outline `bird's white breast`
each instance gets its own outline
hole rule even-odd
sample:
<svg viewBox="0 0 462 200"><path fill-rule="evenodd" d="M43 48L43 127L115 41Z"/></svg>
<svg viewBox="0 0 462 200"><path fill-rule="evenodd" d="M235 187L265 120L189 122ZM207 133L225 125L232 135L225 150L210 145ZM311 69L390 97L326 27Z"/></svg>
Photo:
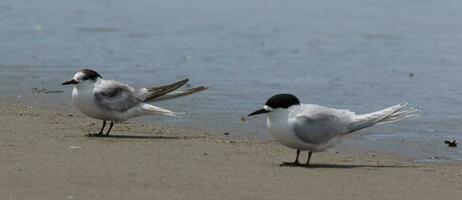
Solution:
<svg viewBox="0 0 462 200"><path fill-rule="evenodd" d="M295 149L302 150L310 150L311 145L305 143L298 138L293 131L293 128L290 127L288 121L288 115L287 111L274 111L268 114L267 122L267 126L271 135L280 143L285 146Z"/></svg>
<svg viewBox="0 0 462 200"><path fill-rule="evenodd" d="M86 87L79 88L75 87L74 88L72 94L72 99L74 103L81 112L86 115L93 118L97 119L106 120L117 121L114 117L114 113L104 110L97 105L95 101L95 96L92 88Z"/></svg>

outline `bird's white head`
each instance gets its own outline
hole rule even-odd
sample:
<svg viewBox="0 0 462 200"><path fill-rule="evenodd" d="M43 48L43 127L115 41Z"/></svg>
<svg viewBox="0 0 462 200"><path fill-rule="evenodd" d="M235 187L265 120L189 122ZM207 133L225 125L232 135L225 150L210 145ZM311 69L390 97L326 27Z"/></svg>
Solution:
<svg viewBox="0 0 462 200"><path fill-rule="evenodd" d="M72 85L76 86L85 85L91 84L92 86L97 80L102 78L96 71L89 69L83 69L76 73L72 79L61 84L64 85Z"/></svg>
<svg viewBox="0 0 462 200"><path fill-rule="evenodd" d="M247 115L249 116L266 113L275 112L280 112L284 110L286 110L290 107L296 105L300 105L300 102L297 97L291 94L277 94L268 99L263 108L255 111Z"/></svg>

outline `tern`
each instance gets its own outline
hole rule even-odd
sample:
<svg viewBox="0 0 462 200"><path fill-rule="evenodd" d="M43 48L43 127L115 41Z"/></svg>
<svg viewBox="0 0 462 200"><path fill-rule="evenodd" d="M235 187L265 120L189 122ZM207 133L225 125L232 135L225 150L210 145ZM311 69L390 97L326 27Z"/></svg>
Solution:
<svg viewBox="0 0 462 200"><path fill-rule="evenodd" d="M148 115L161 115L174 116L181 113L175 112L152 105L151 102L175 98L206 90L208 88L203 86L183 90L175 91L190 80L186 79L170 84L156 87L149 87L136 89L126 84L116 81L103 79L102 76L95 71L90 69L83 69L76 73L72 79L61 84L64 85L73 85L72 100L78 109L84 114L92 118L102 120L103 124L100 130L97 134L89 134L92 135L103 136L103 132L106 125L106 121L110 121L110 125L105 135L109 134L115 122L122 122L131 118Z"/></svg>
<svg viewBox="0 0 462 200"><path fill-rule="evenodd" d="M297 97L291 94L277 94L268 99L262 109L259 109L247 115L250 116L267 113L267 119L266 124L270 133L280 144L296 150L296 158L294 162L283 162L283 165L302 165L298 160L300 151L308 151L308 158L306 164L308 168L312 154L313 152L321 152L332 147L338 142L341 137L365 128L380 124L391 123L415 116L418 109L411 108L405 109L406 103L389 107L379 111L363 114L356 114L351 111L343 109L335 109L313 104L302 104Z"/></svg>

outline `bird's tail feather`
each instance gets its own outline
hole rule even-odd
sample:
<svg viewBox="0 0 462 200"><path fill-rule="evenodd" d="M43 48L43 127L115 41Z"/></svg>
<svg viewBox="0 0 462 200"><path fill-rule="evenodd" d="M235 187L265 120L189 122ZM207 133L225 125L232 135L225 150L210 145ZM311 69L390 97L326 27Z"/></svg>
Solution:
<svg viewBox="0 0 462 200"><path fill-rule="evenodd" d="M146 102L151 101L152 101L157 98L167 94L179 88L185 84L189 81L189 79L185 79L168 85L166 85L155 87L150 87L139 90L141 94L142 100Z"/></svg>
<svg viewBox="0 0 462 200"><path fill-rule="evenodd" d="M148 104L144 104L142 107L143 110L151 114L155 114L171 116L176 116L182 114L184 114L184 112L178 112L180 113L175 112L162 108Z"/></svg>
<svg viewBox="0 0 462 200"><path fill-rule="evenodd" d="M201 86L201 87L192 88L184 90L176 91L171 92L159 97L149 100L149 102L160 101L175 98L192 94L203 91L208 89L208 87Z"/></svg>
<svg viewBox="0 0 462 200"><path fill-rule="evenodd" d="M349 133L368 127L375 125L382 124L391 123L399 121L408 118L418 116L418 114L415 114L419 109L414 108L404 109L408 103L404 103L402 104L396 105L382 110L370 113L364 114L356 115L354 120L349 127Z"/></svg>
<svg viewBox="0 0 462 200"><path fill-rule="evenodd" d="M414 108L410 107L409 109L397 112L392 114L384 119L378 123L376 124L384 124L391 123L403 120L408 118L420 116L415 112L417 112L421 109L419 108Z"/></svg>

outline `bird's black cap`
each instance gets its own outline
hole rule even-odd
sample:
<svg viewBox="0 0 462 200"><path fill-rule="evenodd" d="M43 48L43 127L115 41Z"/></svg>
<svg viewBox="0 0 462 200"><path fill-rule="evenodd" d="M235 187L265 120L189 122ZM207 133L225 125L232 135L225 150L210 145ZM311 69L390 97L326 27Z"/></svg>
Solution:
<svg viewBox="0 0 462 200"><path fill-rule="evenodd" d="M300 103L300 102L297 97L291 94L277 94L268 99L265 105L270 107L274 109L279 108L288 108L293 105L299 105Z"/></svg>
<svg viewBox="0 0 462 200"><path fill-rule="evenodd" d="M102 78L100 74L99 75L96 71L89 69L84 69L79 72L82 74L81 80L96 80L98 78Z"/></svg>
<svg viewBox="0 0 462 200"><path fill-rule="evenodd" d="M73 85L77 84L81 81L90 80L95 81L99 78L103 78L95 71L90 69L82 69L74 75L74 78L70 80L63 83L61 84L64 85Z"/></svg>
<svg viewBox="0 0 462 200"><path fill-rule="evenodd" d="M284 108L286 109L294 105L300 105L300 100L299 102L298 98L293 95L289 94L277 94L268 99L266 103L264 108L257 110L247 115L249 116L267 113L271 112L274 109L280 108Z"/></svg>

